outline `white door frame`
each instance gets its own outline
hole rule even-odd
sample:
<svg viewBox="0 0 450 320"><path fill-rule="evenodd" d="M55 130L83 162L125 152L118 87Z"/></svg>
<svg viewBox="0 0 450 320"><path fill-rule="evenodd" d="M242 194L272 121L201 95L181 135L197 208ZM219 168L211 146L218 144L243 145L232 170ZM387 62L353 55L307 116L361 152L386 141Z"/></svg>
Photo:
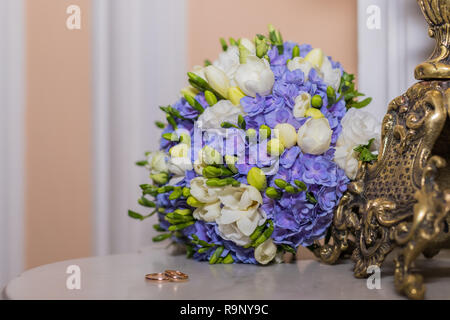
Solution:
<svg viewBox="0 0 450 320"><path fill-rule="evenodd" d="M94 252L98 255L131 251L150 243L154 231L152 227L156 217L140 222L127 217L127 209L146 211L137 205L137 199L140 195L139 184L148 182L147 173L134 165L135 161L142 159L145 151L157 149L160 131L154 126L154 121L163 119L163 114L157 106L169 104L176 100L180 88L186 85L186 68L187 50L186 46L187 0L159 0L155 1L141 0L95 0L93 4L93 79L94 91L93 95L94 163L93 181L94 191Z"/></svg>
<svg viewBox="0 0 450 320"><path fill-rule="evenodd" d="M373 113L380 121L386 112L388 104L392 99L406 91L409 86L416 82L414 78L414 67L430 55L434 46L434 41L427 36L427 25L416 1L408 0L358 0L358 83L360 91L373 98L373 102L365 109ZM367 20L379 9L379 28L367 27Z"/></svg>
<svg viewBox="0 0 450 320"><path fill-rule="evenodd" d="M8 280L17 275L23 270L24 256L24 168L24 121L25 117L24 98L25 92L24 71L24 5L22 0L0 0L0 182L0 290Z"/></svg>

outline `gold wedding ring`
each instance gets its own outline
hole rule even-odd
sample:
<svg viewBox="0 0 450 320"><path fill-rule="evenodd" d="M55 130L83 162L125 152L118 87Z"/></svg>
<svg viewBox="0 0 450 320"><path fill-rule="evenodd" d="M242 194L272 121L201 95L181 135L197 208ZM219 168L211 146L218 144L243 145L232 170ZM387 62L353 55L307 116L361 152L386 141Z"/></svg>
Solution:
<svg viewBox="0 0 450 320"><path fill-rule="evenodd" d="M180 271L176 270L165 270L165 272L157 273L151 273L146 275L145 278L151 281L160 282L179 282L186 281L190 278L189 277L188 275Z"/></svg>
<svg viewBox="0 0 450 320"><path fill-rule="evenodd" d="M184 281L188 280L189 276L186 274L180 271L176 270L165 270L165 275L170 278L170 281Z"/></svg>
<svg viewBox="0 0 450 320"><path fill-rule="evenodd" d="M164 273L151 273L146 275L145 278L152 281L156 281L161 282L170 281L170 278Z"/></svg>

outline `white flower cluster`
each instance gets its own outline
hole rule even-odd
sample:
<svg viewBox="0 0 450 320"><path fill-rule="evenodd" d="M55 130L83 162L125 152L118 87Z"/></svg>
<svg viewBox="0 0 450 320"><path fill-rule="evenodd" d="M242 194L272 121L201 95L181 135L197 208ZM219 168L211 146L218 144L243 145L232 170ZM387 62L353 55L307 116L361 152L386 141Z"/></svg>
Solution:
<svg viewBox="0 0 450 320"><path fill-rule="evenodd" d="M358 161L357 154L354 150L355 147L367 144L369 140L373 138L375 139L371 146L371 151L376 151L380 146L381 126L379 122L369 113L360 109L351 108L344 117L341 123L343 129L338 139L336 146L336 150L334 160L340 168L342 168L350 179L355 179L358 167Z"/></svg>
<svg viewBox="0 0 450 320"><path fill-rule="evenodd" d="M244 246L251 243L250 235L254 232L257 227L263 225L266 221L266 214L260 207L263 202L261 194L255 187L241 183L237 188L230 185L222 187L212 187L206 185L206 178L202 177L198 177L191 180L191 195L203 204L194 211L193 215L195 219L207 222L213 222L217 223L219 233L223 239L229 240L240 246ZM265 264L269 262L275 257L276 251L276 247L272 242L267 240L255 249L255 257L258 262Z"/></svg>

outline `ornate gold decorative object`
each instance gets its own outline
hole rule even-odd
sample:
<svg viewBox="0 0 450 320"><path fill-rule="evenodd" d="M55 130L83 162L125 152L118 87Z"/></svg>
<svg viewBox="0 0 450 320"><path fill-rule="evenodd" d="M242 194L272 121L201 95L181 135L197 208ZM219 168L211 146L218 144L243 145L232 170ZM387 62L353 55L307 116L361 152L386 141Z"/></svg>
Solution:
<svg viewBox="0 0 450 320"><path fill-rule="evenodd" d="M395 286L397 291L413 299L423 299L425 292L422 275L412 272L414 260L422 253L425 257L430 258L437 254L441 248L450 247L450 167L446 165L450 160L450 125L448 120L450 101L450 76L449 53L450 29L450 0L417 0L429 25L429 36L436 38L436 47L430 59L420 64L415 71L416 78L421 81L409 88L406 93L396 98L390 103L382 124L382 139L377 162L370 164L361 162L356 180L350 183L336 210L331 231L332 241L316 249L315 254L327 263L335 263L340 256L350 254L355 263L354 271L355 277L366 277L368 267L372 265L381 266L386 256L395 248L399 247L399 253L395 260Z"/></svg>

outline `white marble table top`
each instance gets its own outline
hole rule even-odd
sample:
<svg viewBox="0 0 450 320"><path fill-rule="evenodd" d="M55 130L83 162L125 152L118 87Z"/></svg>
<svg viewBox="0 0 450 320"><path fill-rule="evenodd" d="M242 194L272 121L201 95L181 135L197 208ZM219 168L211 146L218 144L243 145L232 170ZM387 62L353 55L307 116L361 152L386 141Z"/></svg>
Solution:
<svg viewBox="0 0 450 320"><path fill-rule="evenodd" d="M299 260L294 263L262 266L236 264L232 265L212 265L187 259L183 256L171 256L161 248L152 248L135 253L78 259L59 262L30 269L9 283L3 293L6 299L197 299L201 300L214 299L394 299L404 299L394 291L392 262L388 262L383 266L381 280L381 289L367 289L366 280L353 278L351 260L332 266L322 264L314 260ZM450 299L450 259L442 255L432 260L421 259L417 264L418 269L423 271L427 287L427 299ZM148 273L164 271L166 269L178 269L189 274L190 280L184 283L151 283L143 277ZM69 265L78 265L81 270L81 290L68 290L66 286L67 277L66 270Z"/></svg>

